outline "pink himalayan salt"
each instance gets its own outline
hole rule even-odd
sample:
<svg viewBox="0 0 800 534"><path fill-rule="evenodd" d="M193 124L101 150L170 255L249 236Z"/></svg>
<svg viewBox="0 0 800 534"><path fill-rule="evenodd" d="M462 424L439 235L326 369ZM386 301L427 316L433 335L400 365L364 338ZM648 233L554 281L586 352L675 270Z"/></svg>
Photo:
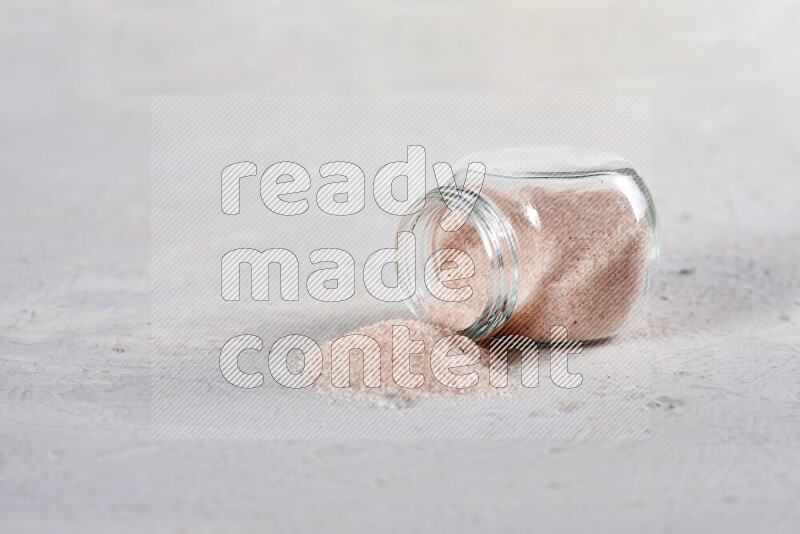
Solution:
<svg viewBox="0 0 800 534"><path fill-rule="evenodd" d="M646 220L637 221L628 200L617 190L553 190L526 186L512 192L483 191L508 218L509 225L515 230L518 247L519 289L514 313L497 335L524 335L537 341L549 341L551 325L567 326L570 339L597 339L611 335L619 329L642 292L649 250L649 236ZM509 380L509 388L493 388L489 382L489 351L478 344L480 362L455 372L459 373L478 372L479 383L471 388L453 389L440 384L431 371L431 350L438 341L472 324L485 305L490 289L489 263L482 242L472 226L464 225L458 232L441 232L435 248L456 248L467 252L474 261L475 273L466 283L472 287L472 298L462 302L430 301L426 311L433 324L415 320L394 319L363 327L347 334L369 336L380 346L381 385L377 388L365 387L363 360L360 350L350 352L349 387L337 388L331 384L331 341L323 344L323 373L317 383L320 387L344 394L354 393L374 398L375 394L407 398L414 393L445 393L494 394L515 389L514 380ZM411 339L424 341L424 352L410 356L411 371L424 374L423 386L415 389L402 388L392 377L392 327L396 325L408 326ZM518 375L518 361L509 353L509 376ZM540 221L538 226L532 225L530 208L534 208ZM449 287L464 287L464 283L444 282Z"/></svg>
<svg viewBox="0 0 800 534"><path fill-rule="evenodd" d="M347 395L355 394L360 396L371 397L379 395L407 397L416 394L428 394L491 393L495 388L490 387L488 369L489 355L488 351L462 335L455 339L457 347L448 353L452 356L459 354L459 348L465 353L473 352L478 355L477 361L471 365L452 370L453 374L464 375L474 371L478 374L478 384L471 387L456 389L442 384L434 375L431 368L431 351L436 343L456 332L441 326L410 319L395 319L380 322L354 330L342 337L355 335L366 336L375 340L380 348L380 355L371 349L367 348L365 359L360 349L351 351L349 361L349 387L335 387L331 380L332 367L331 363L332 341L322 344L323 362L323 371L316 384L321 388ZM424 382L419 388L411 388L401 387L395 380L392 369L393 343L393 326L407 326L410 339L424 342L424 348L421 354L411 354L409 358L405 347L400 344L396 347L399 359L397 365L409 368L412 373L422 373ZM380 387L365 387L363 360L380 356ZM346 359L338 361L334 374L342 372L347 376Z"/></svg>
<svg viewBox="0 0 800 534"><path fill-rule="evenodd" d="M619 190L559 190L526 186L510 192L482 191L507 218L516 235L519 278L517 301L512 314L498 335L524 335L538 341L549 341L551 325L567 326L569 338L585 340L604 338L614 334L621 326L642 292L649 253L649 235L646 220L637 220L628 199ZM474 294L466 301L450 303L430 298L425 311L429 321L460 331L472 324L483 310L489 295L491 281L488 258L477 231L468 223L456 232L439 232L436 248L459 248L471 256L475 265L475 276L460 283L444 282L449 287L471 286ZM538 214L538 227L531 222L532 214Z"/></svg>

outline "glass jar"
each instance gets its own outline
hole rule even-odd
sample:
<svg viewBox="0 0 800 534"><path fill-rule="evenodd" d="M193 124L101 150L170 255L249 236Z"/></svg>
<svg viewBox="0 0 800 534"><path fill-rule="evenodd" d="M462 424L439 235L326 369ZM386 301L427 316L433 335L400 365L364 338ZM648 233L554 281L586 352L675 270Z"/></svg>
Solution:
<svg viewBox="0 0 800 534"><path fill-rule="evenodd" d="M499 335L522 335L537 341L549 341L553 326L566 326L569 339L598 340L614 335L646 300L651 290L658 263L658 243L655 211L648 189L631 164L618 157L596 151L562 148L515 148L473 154L453 171L435 167L439 187L429 191L419 210L401 219L399 232L411 232L415 235L416 259L413 273L397 273L415 279L414 292L406 301L417 318L454 329L475 339Z"/></svg>

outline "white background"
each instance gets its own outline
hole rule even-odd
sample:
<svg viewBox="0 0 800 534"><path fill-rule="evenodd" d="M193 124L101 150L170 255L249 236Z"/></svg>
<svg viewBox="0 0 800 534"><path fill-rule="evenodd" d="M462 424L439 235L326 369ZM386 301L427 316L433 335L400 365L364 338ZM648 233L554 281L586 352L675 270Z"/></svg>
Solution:
<svg viewBox="0 0 800 534"><path fill-rule="evenodd" d="M243 1L177 3L173 1L121 2L5 1L0 7L0 164L2 168L0 275L0 520L8 532L163 531L167 532L352 530L509 531L793 531L800 519L800 272L798 103L799 4L793 1L673 1L403 2ZM153 93L557 93L649 93L652 105L651 167L648 180L660 214L664 260L653 304L657 344L651 401L653 436L648 440L609 442L459 442L159 441L150 439L148 328L149 101Z"/></svg>

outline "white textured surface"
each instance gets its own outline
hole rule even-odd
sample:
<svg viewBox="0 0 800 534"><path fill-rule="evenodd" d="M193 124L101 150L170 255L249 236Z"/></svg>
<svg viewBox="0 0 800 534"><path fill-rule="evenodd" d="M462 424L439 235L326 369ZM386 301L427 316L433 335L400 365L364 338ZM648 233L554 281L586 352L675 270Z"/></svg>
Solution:
<svg viewBox="0 0 800 534"><path fill-rule="evenodd" d="M179 7L176 2L4 2L0 8L2 227L0 331L0 520L8 532L134 531L297 531L315 527L331 531L376 530L530 530L792 532L800 519L800 233L796 210L800 200L797 88L800 45L797 2L557 2L432 5L427 2L333 6L323 2L293 2L290 8L261 1ZM652 398L653 438L643 442L388 442L154 441L149 438L148 283L148 107L151 93L204 93L321 92L536 92L647 93L652 95L652 163L649 181L662 220L663 264L653 306L658 324Z"/></svg>

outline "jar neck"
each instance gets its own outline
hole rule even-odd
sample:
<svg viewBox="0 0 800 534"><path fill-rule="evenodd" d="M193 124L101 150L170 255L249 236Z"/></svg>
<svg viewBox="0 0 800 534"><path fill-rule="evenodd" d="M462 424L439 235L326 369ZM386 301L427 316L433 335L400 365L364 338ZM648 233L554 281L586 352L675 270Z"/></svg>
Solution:
<svg viewBox="0 0 800 534"><path fill-rule="evenodd" d="M497 333L507 322L515 306L518 290L519 270L517 262L517 240L508 219L488 197L469 190L449 186L435 189L426 195L424 208L402 219L398 231L414 233L415 237L417 262L415 292L405 301L416 318L429 322L438 322L433 317L429 317L426 299L436 298L428 292L424 279L425 263L437 249L440 238L445 232L441 224L442 220L451 214L451 209L468 211L469 215L464 224L471 226L480 238L480 253L486 254L486 262L481 261L472 279L467 280L468 284L479 283L488 285L486 301L480 304L476 318L468 327L461 326L460 333L474 339L484 338ZM459 248L457 242L450 248ZM453 328L453 325L444 324L443 326ZM489 272L479 272L478 269L484 269ZM476 298L474 287L472 298Z"/></svg>

